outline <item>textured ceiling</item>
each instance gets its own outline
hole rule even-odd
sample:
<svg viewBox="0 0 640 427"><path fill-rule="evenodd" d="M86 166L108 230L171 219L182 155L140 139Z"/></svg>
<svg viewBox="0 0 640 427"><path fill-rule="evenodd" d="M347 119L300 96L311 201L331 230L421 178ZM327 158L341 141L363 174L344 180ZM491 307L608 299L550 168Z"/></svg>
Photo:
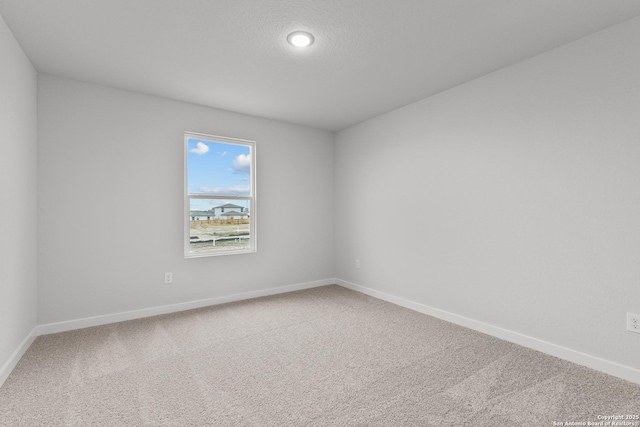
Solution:
<svg viewBox="0 0 640 427"><path fill-rule="evenodd" d="M38 72L45 73L328 130L340 129L452 87L628 19L640 15L640 1L632 0L201 0L0 0L0 13ZM287 33L302 29L314 34L317 42L305 51L286 44Z"/></svg>

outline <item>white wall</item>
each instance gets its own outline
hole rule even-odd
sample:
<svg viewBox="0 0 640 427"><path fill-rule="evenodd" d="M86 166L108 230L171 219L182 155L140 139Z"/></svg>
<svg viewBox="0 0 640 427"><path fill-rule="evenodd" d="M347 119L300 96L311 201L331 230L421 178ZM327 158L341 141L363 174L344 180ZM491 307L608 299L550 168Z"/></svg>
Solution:
<svg viewBox="0 0 640 427"><path fill-rule="evenodd" d="M38 324L44 324L253 291L333 277L333 142L331 133L174 101L41 75L38 79L39 169L38 216L39 262ZM183 131L191 131L257 141L258 253L191 259L183 259ZM173 285L164 285L164 272L173 272Z"/></svg>
<svg viewBox="0 0 640 427"><path fill-rule="evenodd" d="M0 16L0 204L0 330L0 368L7 363L14 352L36 326L36 179L37 158L36 153L37 74ZM3 373L0 369L0 385Z"/></svg>
<svg viewBox="0 0 640 427"><path fill-rule="evenodd" d="M640 77L640 19L635 19L337 133L335 146L336 274L340 279L628 366L640 369L640 335L625 331L625 312L640 313ZM354 269L354 259L361 259L361 269Z"/></svg>

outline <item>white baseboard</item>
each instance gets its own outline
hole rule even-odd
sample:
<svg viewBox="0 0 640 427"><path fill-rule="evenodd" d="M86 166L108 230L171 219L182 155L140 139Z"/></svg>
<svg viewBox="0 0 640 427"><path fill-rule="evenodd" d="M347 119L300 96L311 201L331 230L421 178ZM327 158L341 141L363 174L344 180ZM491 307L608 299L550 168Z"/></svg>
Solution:
<svg viewBox="0 0 640 427"><path fill-rule="evenodd" d="M506 329L468 318L419 303L339 279L335 279L335 283L346 288L422 313L468 328L556 357L580 365L638 384L640 384L640 370L587 354L555 344Z"/></svg>
<svg viewBox="0 0 640 427"><path fill-rule="evenodd" d="M335 278L302 283L230 295L162 306L104 315L53 323L45 324L37 326L37 335L43 335L62 332L96 326L124 321L171 313L232 302L306 289L333 284L335 284Z"/></svg>
<svg viewBox="0 0 640 427"><path fill-rule="evenodd" d="M2 386L13 370L21 358L33 342L37 336L37 327L32 330L0 369L0 387Z"/></svg>

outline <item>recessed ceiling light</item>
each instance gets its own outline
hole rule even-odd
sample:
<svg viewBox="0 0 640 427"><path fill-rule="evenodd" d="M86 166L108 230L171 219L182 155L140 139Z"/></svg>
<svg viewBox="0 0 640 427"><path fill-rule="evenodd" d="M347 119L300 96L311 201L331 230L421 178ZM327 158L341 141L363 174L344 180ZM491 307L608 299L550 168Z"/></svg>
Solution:
<svg viewBox="0 0 640 427"><path fill-rule="evenodd" d="M307 47L313 44L314 39L313 35L307 32L301 31L295 31L288 35L287 40L291 45L302 48Z"/></svg>

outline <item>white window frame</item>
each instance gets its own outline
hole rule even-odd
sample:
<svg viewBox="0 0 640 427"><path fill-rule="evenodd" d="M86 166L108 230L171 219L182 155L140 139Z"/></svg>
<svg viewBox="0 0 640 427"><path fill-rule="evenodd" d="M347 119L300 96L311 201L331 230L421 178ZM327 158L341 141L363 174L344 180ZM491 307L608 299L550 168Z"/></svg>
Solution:
<svg viewBox="0 0 640 427"><path fill-rule="evenodd" d="M184 242L184 254L185 258L197 258L215 256L240 254L253 253L257 252L257 243L256 220L257 216L256 191L256 145L255 141L212 135L193 132L184 132L184 139ZM251 162L250 178L251 192L249 196L228 195L192 194L188 193L188 156L189 152L188 143L189 138L195 138L215 142L245 146L250 146ZM249 248L240 250L220 250L208 252L191 252L190 242L190 200L195 198L200 199L227 200L248 200L250 208L249 213L250 229Z"/></svg>

